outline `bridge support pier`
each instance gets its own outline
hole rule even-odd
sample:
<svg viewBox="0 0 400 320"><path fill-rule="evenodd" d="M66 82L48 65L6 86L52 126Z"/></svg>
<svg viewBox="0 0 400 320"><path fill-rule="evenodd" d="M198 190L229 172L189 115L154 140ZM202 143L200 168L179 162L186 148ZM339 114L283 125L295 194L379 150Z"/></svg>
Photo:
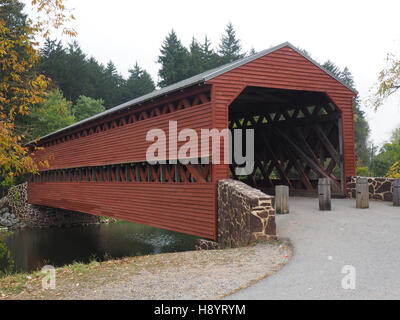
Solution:
<svg viewBox="0 0 400 320"><path fill-rule="evenodd" d="M276 240L276 230L274 202L275 198L236 180L225 179L218 182L218 241L198 240L196 248L199 250L204 250L230 248L246 246L254 242Z"/></svg>

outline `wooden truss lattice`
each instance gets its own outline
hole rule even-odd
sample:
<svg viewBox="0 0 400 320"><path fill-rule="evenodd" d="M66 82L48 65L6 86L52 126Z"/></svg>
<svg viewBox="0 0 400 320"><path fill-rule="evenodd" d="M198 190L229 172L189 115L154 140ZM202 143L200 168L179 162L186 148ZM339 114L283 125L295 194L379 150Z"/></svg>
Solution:
<svg viewBox="0 0 400 320"><path fill-rule="evenodd" d="M232 178L241 179L256 187L273 187L278 184L286 185L293 189L298 189L310 191L315 191L318 178L325 177L329 178L334 192L341 192L340 171L342 159L339 140L339 127L340 113L332 104L319 104L314 106L306 107L302 106L290 109L284 109L274 112L264 112L256 114L234 114L230 119L230 129L255 129L255 160L253 173L246 177L239 177L235 175L236 163L230 166Z"/></svg>
<svg viewBox="0 0 400 320"><path fill-rule="evenodd" d="M38 175L31 176L30 182L38 183L55 182L71 183L88 182L143 182L166 183L204 183L211 182L211 164L165 164L151 165L147 163L126 163L120 164L92 167L75 168L56 170L43 171Z"/></svg>

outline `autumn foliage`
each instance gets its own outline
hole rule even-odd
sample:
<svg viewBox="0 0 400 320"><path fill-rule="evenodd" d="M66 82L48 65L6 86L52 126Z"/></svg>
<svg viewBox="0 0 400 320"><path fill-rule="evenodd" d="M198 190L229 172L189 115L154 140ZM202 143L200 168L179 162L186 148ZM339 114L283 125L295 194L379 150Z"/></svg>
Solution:
<svg viewBox="0 0 400 320"><path fill-rule="evenodd" d="M16 0L6 0L0 4L0 180L2 185L12 185L15 176L27 173L37 173L39 166L46 166L47 162L35 163L29 155L28 147L24 146L25 138L24 132L16 127L16 120L29 114L33 106L44 101L49 83L49 79L35 72L35 67L39 59L38 40L49 35L52 28L59 29L75 17L67 14L62 0L32 0L32 4L39 16L16 24L9 23L7 13L2 11L17 4ZM72 29L64 28L62 32L68 35L74 36L76 32Z"/></svg>
<svg viewBox="0 0 400 320"><path fill-rule="evenodd" d="M386 175L386 177L400 179L400 161L394 163L392 167L389 170Z"/></svg>

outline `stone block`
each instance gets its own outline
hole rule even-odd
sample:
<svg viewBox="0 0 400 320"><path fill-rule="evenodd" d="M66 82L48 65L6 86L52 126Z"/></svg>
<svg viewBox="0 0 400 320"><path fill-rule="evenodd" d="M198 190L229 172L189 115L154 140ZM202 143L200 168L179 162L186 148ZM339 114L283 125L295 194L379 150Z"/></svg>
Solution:
<svg viewBox="0 0 400 320"><path fill-rule="evenodd" d="M218 244L219 248L245 246L256 240L276 238L275 213L274 206L274 197L270 196L239 181L227 179L218 182ZM210 246L203 244L204 248Z"/></svg>

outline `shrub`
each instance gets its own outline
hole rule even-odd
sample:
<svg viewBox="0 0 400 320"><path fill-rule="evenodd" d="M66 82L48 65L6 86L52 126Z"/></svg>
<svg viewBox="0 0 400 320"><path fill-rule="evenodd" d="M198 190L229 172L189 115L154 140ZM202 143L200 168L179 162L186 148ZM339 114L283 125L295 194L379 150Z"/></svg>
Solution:
<svg viewBox="0 0 400 320"><path fill-rule="evenodd" d="M360 166L356 168L356 172L357 176L361 176L366 177L370 175L368 167L364 166Z"/></svg>

